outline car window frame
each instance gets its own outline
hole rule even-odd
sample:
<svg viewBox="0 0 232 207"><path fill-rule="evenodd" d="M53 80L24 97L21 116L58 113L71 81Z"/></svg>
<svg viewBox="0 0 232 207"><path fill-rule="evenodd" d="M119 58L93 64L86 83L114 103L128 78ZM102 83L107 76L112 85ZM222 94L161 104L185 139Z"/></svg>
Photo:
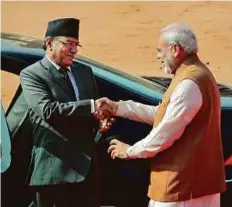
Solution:
<svg viewBox="0 0 232 207"><path fill-rule="evenodd" d="M7 122L5 113L1 100L1 141L0 139L1 146L0 144L1 150L1 173L2 173L6 172L9 168L11 163L11 138L8 125ZM4 146L4 150L3 148Z"/></svg>
<svg viewBox="0 0 232 207"><path fill-rule="evenodd" d="M1 70L6 72L11 73L17 76L19 76L20 71L24 68L28 66L28 63L25 62L20 59L7 55L2 55L1 58ZM13 96L11 101L10 102L9 106L5 112L5 115L7 119L7 116L12 109L16 101L22 92L21 84L19 82L19 84Z"/></svg>

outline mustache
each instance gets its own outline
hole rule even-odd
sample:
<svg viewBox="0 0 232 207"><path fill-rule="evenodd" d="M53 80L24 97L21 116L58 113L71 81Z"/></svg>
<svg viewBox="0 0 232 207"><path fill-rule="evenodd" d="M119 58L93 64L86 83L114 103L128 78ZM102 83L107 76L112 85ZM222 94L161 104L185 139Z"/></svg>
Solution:
<svg viewBox="0 0 232 207"><path fill-rule="evenodd" d="M68 56L74 57L75 55L75 53L66 53L67 57Z"/></svg>

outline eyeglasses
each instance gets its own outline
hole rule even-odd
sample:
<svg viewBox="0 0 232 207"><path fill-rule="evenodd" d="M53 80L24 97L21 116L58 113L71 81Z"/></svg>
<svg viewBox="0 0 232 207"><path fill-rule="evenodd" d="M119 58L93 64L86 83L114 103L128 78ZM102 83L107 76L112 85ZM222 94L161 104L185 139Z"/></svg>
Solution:
<svg viewBox="0 0 232 207"><path fill-rule="evenodd" d="M81 47L83 46L79 44L79 42L68 41L64 41L59 39L53 39L56 41L60 42L64 45L69 47L73 47L78 48L76 47Z"/></svg>

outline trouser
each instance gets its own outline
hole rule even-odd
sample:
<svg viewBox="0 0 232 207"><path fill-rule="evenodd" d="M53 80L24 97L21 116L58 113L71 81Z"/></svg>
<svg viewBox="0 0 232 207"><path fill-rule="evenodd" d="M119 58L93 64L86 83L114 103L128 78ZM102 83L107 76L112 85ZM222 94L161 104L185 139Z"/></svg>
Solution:
<svg viewBox="0 0 232 207"><path fill-rule="evenodd" d="M201 197L189 200L176 202L160 202L152 200L150 200L148 207L220 207L220 194L218 193L219 194L214 194Z"/></svg>
<svg viewBox="0 0 232 207"><path fill-rule="evenodd" d="M36 207L99 207L100 205L99 203L97 194L94 194L94 192L89 191L87 187L86 189L83 184L65 184L61 185L49 186L37 188L36 193L35 200L34 202Z"/></svg>
<svg viewBox="0 0 232 207"><path fill-rule="evenodd" d="M100 190L99 171L98 166L97 168L96 163L92 162L89 173L84 182L78 183L72 183L55 185L41 186L34 186L32 187L35 192L35 198L32 206L39 207L100 207Z"/></svg>

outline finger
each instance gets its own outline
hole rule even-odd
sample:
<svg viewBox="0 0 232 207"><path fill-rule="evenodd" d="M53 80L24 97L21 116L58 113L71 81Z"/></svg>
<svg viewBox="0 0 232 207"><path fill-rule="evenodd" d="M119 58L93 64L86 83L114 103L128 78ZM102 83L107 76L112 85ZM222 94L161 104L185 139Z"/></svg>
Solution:
<svg viewBox="0 0 232 207"><path fill-rule="evenodd" d="M103 103L106 103L109 99L107 97L103 97L96 100Z"/></svg>
<svg viewBox="0 0 232 207"><path fill-rule="evenodd" d="M116 150L116 146L114 145L112 145L108 148L107 152L110 153L114 150Z"/></svg>
<svg viewBox="0 0 232 207"><path fill-rule="evenodd" d="M117 158L117 151L115 150L114 149L111 153L111 158L113 159Z"/></svg>
<svg viewBox="0 0 232 207"><path fill-rule="evenodd" d="M98 116L99 115L99 111L97 109L93 114L94 116Z"/></svg>
<svg viewBox="0 0 232 207"><path fill-rule="evenodd" d="M116 121L115 118L110 118L110 122L113 123Z"/></svg>
<svg viewBox="0 0 232 207"><path fill-rule="evenodd" d="M111 115L113 111L113 108L110 106L106 104L102 105L102 107L100 109L104 111L106 114Z"/></svg>
<svg viewBox="0 0 232 207"><path fill-rule="evenodd" d="M111 125L108 125L103 127L105 131L106 130L109 130L111 127Z"/></svg>
<svg viewBox="0 0 232 207"><path fill-rule="evenodd" d="M101 106L102 108L103 103L101 102L97 102L96 104L96 108L99 109Z"/></svg>
<svg viewBox="0 0 232 207"><path fill-rule="evenodd" d="M107 109L111 107L109 105L108 107L107 101L103 98L101 99L99 99L95 101L96 110L97 109L102 109L106 108Z"/></svg>
<svg viewBox="0 0 232 207"><path fill-rule="evenodd" d="M106 129L108 129L112 126L106 123L105 123L103 124L102 124L101 128Z"/></svg>
<svg viewBox="0 0 232 207"><path fill-rule="evenodd" d="M97 109L101 107L103 103L101 100L96 100L95 102L95 106Z"/></svg>
<svg viewBox="0 0 232 207"><path fill-rule="evenodd" d="M105 132L109 130L111 128L107 127L103 127L98 130L101 132Z"/></svg>
<svg viewBox="0 0 232 207"><path fill-rule="evenodd" d="M103 127L108 126L112 126L113 123L110 118L105 118L107 119L101 120L101 123Z"/></svg>
<svg viewBox="0 0 232 207"><path fill-rule="evenodd" d="M106 118L106 113L101 110L99 110L98 116L101 121L104 121Z"/></svg>
<svg viewBox="0 0 232 207"><path fill-rule="evenodd" d="M95 116L100 116L101 115L101 111L97 109L94 113Z"/></svg>
<svg viewBox="0 0 232 207"><path fill-rule="evenodd" d="M106 126L112 126L113 123L112 122L108 122L107 121Z"/></svg>
<svg viewBox="0 0 232 207"><path fill-rule="evenodd" d="M109 129L109 127L106 127L106 126L101 129L103 132L110 130Z"/></svg>
<svg viewBox="0 0 232 207"><path fill-rule="evenodd" d="M108 131L112 126L112 124L106 124L108 125L104 126L105 129L106 127Z"/></svg>
<svg viewBox="0 0 232 207"><path fill-rule="evenodd" d="M98 115L102 118L102 121L104 121L110 116L107 116L111 114L110 113L101 109L97 109L97 111L96 111Z"/></svg>
<svg viewBox="0 0 232 207"><path fill-rule="evenodd" d="M116 139L112 139L114 140L111 140L110 145L117 145L121 142Z"/></svg>

